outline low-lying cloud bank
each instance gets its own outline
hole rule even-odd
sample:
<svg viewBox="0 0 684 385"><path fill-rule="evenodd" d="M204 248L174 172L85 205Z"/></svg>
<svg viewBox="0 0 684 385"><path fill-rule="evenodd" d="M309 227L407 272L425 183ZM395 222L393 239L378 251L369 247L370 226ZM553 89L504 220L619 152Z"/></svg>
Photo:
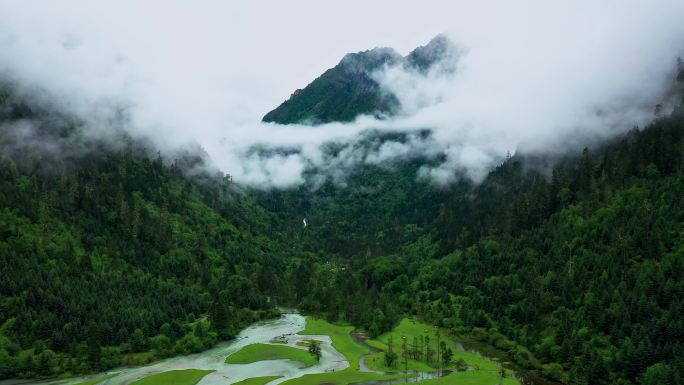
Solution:
<svg viewBox="0 0 684 385"><path fill-rule="evenodd" d="M236 182L258 187L288 187L305 183L304 171L315 167L326 176L343 182L345 172L356 164L386 164L417 156L443 159L441 165L421 170L421 176L439 183L450 183L458 172L478 181L509 152L553 153L608 138L652 119L655 104L662 101L674 77L675 60L684 45L684 2L665 0L653 3L635 1L573 2L570 6L531 1L509 5L503 2L474 6L469 3L399 7L395 21L380 17L386 9L373 4L345 34L342 21L329 20L329 28L343 31L336 34L325 28L311 32L313 49L303 49L308 42L296 39L304 32L298 22L322 17L321 9L300 4L283 10L280 19L260 21L256 7L209 2L194 6L175 1L135 7L136 2L94 6L85 1L50 4L27 1L0 4L0 74L30 90L43 90L35 96L81 117L93 133L105 132L125 115L125 127L132 135L148 138L168 154L190 143L197 143L208 152L213 166L231 175ZM384 87L400 99L404 113L386 120L362 117L349 124L332 123L318 126L262 124L259 117L288 95L281 93L301 87L342 57L335 47L351 50L371 49L374 44L358 45L364 32L376 44L385 44L376 30L383 29L402 37L404 46L425 44L431 35L416 43L415 38L431 33L428 24L444 29L459 48L441 68L456 68L452 71L436 70L423 74L396 67L374 74ZM405 141L387 141L369 149L353 145L368 130L411 133ZM323 148L336 141L342 148L332 159ZM282 46L288 44L292 55L283 55ZM293 86L282 79L293 78L298 82ZM280 151L254 151L255 147ZM432 135L418 134L428 128Z"/></svg>

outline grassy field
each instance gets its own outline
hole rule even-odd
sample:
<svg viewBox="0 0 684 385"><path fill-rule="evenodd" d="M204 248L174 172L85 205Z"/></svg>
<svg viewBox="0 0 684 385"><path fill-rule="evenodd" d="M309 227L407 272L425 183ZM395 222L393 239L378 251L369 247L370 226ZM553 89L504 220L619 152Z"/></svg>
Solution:
<svg viewBox="0 0 684 385"><path fill-rule="evenodd" d="M149 376L134 382L130 385L193 385L199 382L203 377L212 372L211 370L187 369L185 370L176 370L164 372Z"/></svg>
<svg viewBox="0 0 684 385"><path fill-rule="evenodd" d="M307 348L311 345L312 341L315 341L319 343L319 344L323 343L322 341L314 339L306 339L308 340L297 341L296 344L298 346L307 347Z"/></svg>
<svg viewBox="0 0 684 385"><path fill-rule="evenodd" d="M348 368L344 370L337 372L313 374L309 374L283 382L282 385L317 385L322 384L345 385L360 382L379 380L394 379L403 378L403 375L386 375L371 373L359 372Z"/></svg>
<svg viewBox="0 0 684 385"><path fill-rule="evenodd" d="M354 341L351 336L351 332L355 329L351 326L345 326L335 325L321 319L308 317L305 330L299 333L301 335L327 335L331 337L333 347L339 352L347 358L350 363L350 368L354 370L359 370L359 358L369 351Z"/></svg>
<svg viewBox="0 0 684 385"><path fill-rule="evenodd" d="M430 337L430 344L434 350L437 346L436 335L437 328L432 325L426 324L410 318L404 318L396 328L389 332L383 334L377 338L366 340L367 344L384 351L387 351L387 344L391 335L393 342L394 350L401 358L402 342L402 337L406 336L408 347L412 346L414 337L419 338L426 335ZM442 332L440 337L440 341L444 341L453 351L452 361L462 359L471 367L477 370L495 371L499 370L499 365L492 361L486 359L477 353L460 350L456 348L456 342L451 338ZM384 353L376 353L366 360L367 365L372 369L386 371L391 369L384 365ZM409 360L409 369L428 371L436 369L436 362L429 365L425 362L420 362L413 360ZM403 370L403 359L401 359L401 364L397 367Z"/></svg>
<svg viewBox="0 0 684 385"><path fill-rule="evenodd" d="M436 348L436 332L439 329L432 325L426 324L410 318L404 318L397 327L392 330L381 335L375 339L370 339L365 341L370 345L383 350L387 350L387 343L392 336L395 351L399 351L402 343L402 337L406 337L409 345L413 344L414 337L419 338L423 336L429 336L431 345ZM440 340L446 342L448 346L453 348L456 342L441 332Z"/></svg>
<svg viewBox="0 0 684 385"><path fill-rule="evenodd" d="M317 358L306 350L295 348L290 346L267 344L251 344L232 354L226 358L226 363L231 364L247 364L259 361L288 359L302 363L306 368L317 363Z"/></svg>
<svg viewBox="0 0 684 385"><path fill-rule="evenodd" d="M349 368L336 372L309 374L283 382L283 385L348 385L353 383L403 378L403 360L394 368L389 368L384 365L384 352L369 354L368 348L356 342L351 335L353 326L332 324L324 320L309 317L304 331L298 333L304 335L327 335L331 337L333 347L348 359L350 364ZM454 352L453 360L461 358L477 370L452 373L444 377L416 382L417 385L521 385L507 370L507 377L501 378L499 365L486 359L477 353L467 352L456 349L456 342L444 333L440 337ZM244 364L265 360L288 359L300 362L307 366L315 364L317 358L305 350L279 344L251 344L226 358L226 362L232 364ZM367 342L370 345L385 351L391 335L396 353L401 354L402 336L406 337L409 345L413 344L413 337L429 335L433 349L436 345L435 327L406 317L395 329ZM211 371L189 369L169 371L149 376L132 383L132 385L195 385ZM279 376L252 377L235 384L237 385L264 385L281 377ZM392 375L373 373L359 372L359 359L367 354L366 363L371 369L397 373ZM437 367L421 361L409 360L409 370L432 371ZM99 377L75 385L95 385L108 378L113 377L117 373L106 376Z"/></svg>
<svg viewBox="0 0 684 385"><path fill-rule="evenodd" d="M354 328L350 326L335 325L321 319L308 317L305 330L299 333L302 335L326 335L330 336L334 348L347 358L350 364L349 368L338 372L311 374L289 380L283 383L283 385L318 385L323 383L337 385L346 385L351 383L387 379L400 378L404 376L400 375L393 375L389 376L380 374L359 372L359 358L368 352L367 348L360 345L352 339L351 334Z"/></svg>
<svg viewBox="0 0 684 385"><path fill-rule="evenodd" d="M82 382L73 385L94 385L99 383L105 380L113 377L119 374L117 373L106 375L95 378Z"/></svg>
<svg viewBox="0 0 684 385"><path fill-rule="evenodd" d="M250 378L236 383L233 385L263 385L276 379L281 378L281 376L264 376L262 377L256 377Z"/></svg>
<svg viewBox="0 0 684 385"><path fill-rule="evenodd" d="M414 385L499 385L520 385L519 381L512 377L507 377L502 379L498 373L489 371L469 371L467 372L460 372L452 373L444 377L420 381L414 383Z"/></svg>
<svg viewBox="0 0 684 385"><path fill-rule="evenodd" d="M394 372L404 370L405 367L403 357L400 356L396 359L400 360L395 367L389 367L385 365L384 352L377 352L379 353L374 353L368 356L365 361L367 366L372 369L375 370L387 372ZM429 372L437 370L437 368L429 365L426 362L409 359L408 362L408 370L413 370ZM400 349L399 351L396 346L394 348L396 353L400 355Z"/></svg>

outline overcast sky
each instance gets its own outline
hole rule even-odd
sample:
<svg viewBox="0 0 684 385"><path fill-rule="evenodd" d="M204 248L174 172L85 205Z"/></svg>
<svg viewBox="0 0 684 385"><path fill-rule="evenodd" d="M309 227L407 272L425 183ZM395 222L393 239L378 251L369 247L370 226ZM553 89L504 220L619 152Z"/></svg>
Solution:
<svg viewBox="0 0 684 385"><path fill-rule="evenodd" d="M23 84L43 87L65 106L83 115L92 114L99 103L118 103L129 106L133 118L129 130L152 137L162 149L195 140L209 152L217 166L246 183L288 185L301 182L301 169L317 161L316 147L323 141L348 137L370 126L405 129L428 126L435 129L435 145L450 158L442 169L425 171L435 177L464 166L476 179L508 150L514 151L527 143L552 143L554 139L575 132L603 137L647 119L653 104L671 78L675 58L682 53L684 0L632 1L356 1L178 1L0 0L0 70ZM444 31L466 52L459 60L458 74L449 78L414 79L411 74L386 77L387 87L397 92L407 106L418 98L442 101L411 116L381 123L366 118L354 124L288 128L259 124L260 117L340 60L343 54L388 45L404 54ZM242 154L248 145L265 141L274 144L301 144L307 151L287 159L246 159ZM397 149L398 157L411 149Z"/></svg>

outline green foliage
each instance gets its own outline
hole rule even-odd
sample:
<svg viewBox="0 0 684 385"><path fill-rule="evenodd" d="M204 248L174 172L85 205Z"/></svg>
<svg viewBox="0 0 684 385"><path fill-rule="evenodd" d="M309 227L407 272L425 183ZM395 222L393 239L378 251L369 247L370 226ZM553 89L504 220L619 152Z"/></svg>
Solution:
<svg viewBox="0 0 684 385"><path fill-rule="evenodd" d="M272 217L249 197L237 192L228 179L206 175L187 176L183 171L188 160L180 159L167 165L153 151L123 135L118 150L100 143L84 143L76 125L53 112L32 108L8 98L9 109L0 110L1 123L30 118L36 132L23 142L13 142L12 125L3 126L0 163L0 264L3 276L0 285L0 378L15 377L52 376L63 372L82 373L127 364L140 364L165 356L204 350L222 338L230 337L253 321L277 315L265 297L279 290L280 282L272 272L282 268L290 250L279 247L279 240L263 236L272 225ZM64 143L64 152L73 150L71 158L36 153L33 143ZM70 147L91 146L91 151L75 150Z"/></svg>
<svg viewBox="0 0 684 385"><path fill-rule="evenodd" d="M327 335L331 337L333 347L347 358L350 363L350 368L355 371L359 369L359 361L360 357L367 353L367 349L355 342L350 334L355 327L349 326L343 326L332 324L324 320L317 318L308 317L305 329L298 334L307 335Z"/></svg>
<svg viewBox="0 0 684 385"><path fill-rule="evenodd" d="M170 384L179 385L193 385L199 382L203 377L212 372L211 370L188 369L184 370L174 370L160 373L143 378L132 383L132 385L166 385Z"/></svg>
<svg viewBox="0 0 684 385"><path fill-rule="evenodd" d="M11 143L13 136L3 132L0 165L0 335L0 377L30 377L89 372L125 364L141 364L166 355L194 353L233 336L246 324L274 315L273 301L361 327L384 343L383 337L409 314L443 329L444 342L452 335L469 335L502 351L518 365L573 384L622 384L683 383L684 366L684 112L680 106L645 129L631 131L609 143L555 160L510 156L477 187L464 181L440 190L418 178L421 168L436 159L413 159L382 167L368 164L349 171L345 186L328 180L311 189L245 193L220 176L187 176L188 158L169 163L124 135L117 151L85 138L69 119L13 101L10 94L0 94L0 120L35 119L37 142ZM368 352L349 337L350 327L310 318L306 333L331 335L333 345L349 359L352 367L339 377L329 374L305 376L288 383L355 382L381 377L357 372L359 358ZM407 136L372 133L353 145L362 151L390 140L405 141ZM437 337L430 332L416 356L433 363L437 361ZM42 152L38 143L65 142L65 152L79 155L67 160ZM495 381L457 373L438 381ZM457 366L471 363L455 349L450 361ZM406 331L408 351L415 335ZM309 227L301 229L301 217L306 217Z"/></svg>
<svg viewBox="0 0 684 385"><path fill-rule="evenodd" d="M226 359L226 363L233 364L245 364L265 360L277 360L286 359L301 362L305 368L313 365L318 361L318 356L309 349L309 351L288 346L267 344L251 344L230 355ZM320 354L320 345L319 352Z"/></svg>
<svg viewBox="0 0 684 385"><path fill-rule="evenodd" d="M388 338L387 349L384 353L384 360L385 366L392 368L396 366L398 356L397 355L394 351L393 340L391 336Z"/></svg>
<svg viewBox="0 0 684 385"><path fill-rule="evenodd" d="M295 91L289 99L263 117L263 122L274 122L283 124L294 123L325 123L335 121L351 121L359 115L364 114L378 114L389 113L397 109L399 103L396 97L384 91L373 77L373 72L385 65L397 60L396 52L385 49L377 49L348 55L336 66L328 70L303 89Z"/></svg>
<svg viewBox="0 0 684 385"><path fill-rule="evenodd" d="M315 356L317 361L319 361L321 357L322 353L321 351L320 342L316 340L311 340L308 347L308 351Z"/></svg>
<svg viewBox="0 0 684 385"><path fill-rule="evenodd" d="M684 220L684 119L676 113L671 117L660 119L643 131L633 131L599 151L586 151L578 158L569 158L556 166L550 180L522 173L524 159L512 158L492 173L480 187L470 207L460 209L464 214L476 206L481 228L466 230L475 237L464 237L460 227L444 228L445 219L439 218L433 236L442 240L442 249L457 248L442 257L426 261L418 270L411 270L410 263L387 264L391 270L370 282L382 292L393 286L393 278L403 275L417 277L402 286L410 288L406 295L413 299L403 311L419 313L423 318L461 333L472 333L482 340L508 352L509 357L522 367L541 368L550 377L577 383L604 384L619 378L636 383L648 367L662 361L671 368L671 378L681 378L682 343L682 314L684 238L681 231ZM489 189L495 181L498 186L519 186L511 190ZM658 366L651 375L657 377L667 373ZM454 215L445 209L441 216ZM455 197L454 201L464 204L465 200Z"/></svg>
<svg viewBox="0 0 684 385"><path fill-rule="evenodd" d="M73 385L95 385L104 381L117 375L119 373L113 373L115 374L111 374L103 376L99 376L89 380L75 384Z"/></svg>
<svg viewBox="0 0 684 385"><path fill-rule="evenodd" d="M235 385L264 385L272 381L281 377L282 376L265 376L261 377L255 377L246 379L239 382L235 383Z"/></svg>
<svg viewBox="0 0 684 385"><path fill-rule="evenodd" d="M307 335L329 335L332 341L332 346L346 358L350 364L349 368L340 371L315 374L307 374L303 376L285 381L284 384L289 385L316 385L324 383L329 383L339 385L344 385L369 381L395 379L401 377L397 375L387 375L369 372L359 372L360 367L359 362L361 357L369 353L367 348L355 342L350 334L355 327L336 325L328 322L319 318L307 317L306 328L298 334Z"/></svg>
<svg viewBox="0 0 684 385"><path fill-rule="evenodd" d="M669 365L662 363L658 363L648 367L641 377L641 383L644 385L672 385L678 383L676 376L672 369Z"/></svg>
<svg viewBox="0 0 684 385"><path fill-rule="evenodd" d="M415 382L416 385L449 385L453 384L464 385L518 385L520 384L515 378L511 377L502 378L497 372L476 371L470 372L455 372L443 377Z"/></svg>
<svg viewBox="0 0 684 385"><path fill-rule="evenodd" d="M449 197L435 197L440 207L434 221L417 226L419 237L396 238L395 249L370 243L376 233L369 229L355 233L350 229L365 226L404 198L393 197L400 185L386 184L378 204L366 205L375 196L349 197L367 187L402 179L402 165L366 180L351 175L349 185L313 193L297 192L313 203L294 207L304 208L310 226L304 232L305 245L313 255L327 242L344 251L324 250L330 256L301 271L304 284L297 297L302 308L342 318L377 334L392 328L404 314L413 314L458 334L471 334L505 352L519 366L540 370L550 377L566 379L572 384L639 383L648 367L660 363L668 366L675 381L682 379L683 336L682 311L684 260L684 119L681 108L669 117L661 117L644 130L633 130L607 144L557 161L546 177L528 166L534 160L515 155L493 170L481 185L452 190ZM339 236L321 232L327 227L346 237L354 236L351 247L340 247ZM396 221L401 228L416 222L403 218ZM324 218L320 222L310 219L319 211ZM295 215L285 207L274 211ZM434 345L425 355L436 356ZM268 208L267 198L258 198ZM405 233L416 234L415 226Z"/></svg>
<svg viewBox="0 0 684 385"><path fill-rule="evenodd" d="M542 372L545 377L552 380L559 381L564 381L565 378L562 365L557 363L553 362L552 363L544 364L542 367Z"/></svg>
<svg viewBox="0 0 684 385"><path fill-rule="evenodd" d="M389 331L379 336L375 339L370 339L365 342L369 345L383 351L385 360L390 350L390 343L394 344L398 341L406 341L407 345L408 363L408 370L433 371L440 367L444 368L463 369L463 367L470 367L477 370L494 371L500 369L495 363L486 359L480 354L459 349L454 338L440 331L440 341L438 345L436 337L439 328L429 324L405 317L401 322ZM366 361L370 367L376 370L386 370L393 365L378 366L378 361L371 359ZM398 367L403 368L403 356ZM439 363L436 359L439 345ZM457 365L456 361L463 361L461 366Z"/></svg>
<svg viewBox="0 0 684 385"><path fill-rule="evenodd" d="M274 122L282 124L296 123L313 124L332 122L348 122L363 114L382 117L396 113L400 108L400 103L397 97L379 83L377 75L386 67L400 66L407 70L426 75L436 63L444 64L442 59L450 55L455 47L445 35L438 35L425 46L419 47L404 57L391 48L379 48L345 55L338 65L326 71L303 89L298 89L286 101L263 117L263 122ZM451 70L445 67L438 70L441 72Z"/></svg>

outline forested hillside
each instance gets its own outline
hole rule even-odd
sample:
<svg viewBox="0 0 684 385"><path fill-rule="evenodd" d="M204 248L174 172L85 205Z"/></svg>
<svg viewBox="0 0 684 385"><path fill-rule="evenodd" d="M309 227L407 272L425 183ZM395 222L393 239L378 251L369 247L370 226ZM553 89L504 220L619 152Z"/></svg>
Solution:
<svg viewBox="0 0 684 385"><path fill-rule="evenodd" d="M410 161L397 165L389 171L363 167L349 177L348 186L313 192L299 190L293 195L277 191L260 200L273 210L321 219L316 228L303 232L304 245L312 252L324 250L331 258L299 275L314 289L298 301L304 309L325 313L329 319L342 317L377 334L391 327L403 313L412 313L462 334L472 335L509 353L509 357L523 367L540 369L546 377L574 384L679 384L684 376L683 309L684 281L684 112L681 106L681 83L684 78L680 65L677 105L671 116L661 117L643 130L635 129L597 148L546 160L556 162L550 174L530 166L541 161L519 154L508 159L478 185L454 185L445 195L421 187ZM374 218L392 219L380 228L373 226ZM403 207L406 191L411 191L411 205ZM419 214L412 216L410 206L420 207ZM277 200L281 206L268 205Z"/></svg>
<svg viewBox="0 0 684 385"><path fill-rule="evenodd" d="M221 175L188 172L202 157L161 158L153 148L120 132L109 132L106 140L91 137L79 121L16 96L8 88L1 95L0 228L0 377L27 377L86 372L204 349L255 320L271 316L276 302L362 327L376 337L409 313L460 335L476 338L506 352L516 364L569 384L679 384L684 378L684 111L681 106L642 129L636 129L591 150L568 154L556 161L550 173L538 171L522 153L508 158L479 185L464 181L443 189L417 177L419 167L436 160L428 158L407 159L388 165L364 165L349 171L343 184L330 180L310 188L274 191L248 191ZM387 138L372 133L374 140L357 144L367 147Z"/></svg>
<svg viewBox="0 0 684 385"><path fill-rule="evenodd" d="M545 376L573 384L611 384L615 383L678 384L684 372L684 323L684 279L684 116L680 110L671 117L661 119L642 131L633 130L601 152L584 151L580 156L557 165L550 179L523 172L522 161L514 157L492 172L487 181L475 189L480 195L470 202L456 192L455 198L474 219L472 229L466 224L444 228L449 221L466 221L449 209L443 209L431 226L404 225L412 241L383 257L362 249L350 258L339 252L340 257L299 272L300 285L313 288L299 301L301 308L323 313L333 320L340 316L377 334L391 327L403 313L413 314L462 334L472 335L509 353L511 359L523 367L540 369ZM368 217L379 215L359 201L350 203L347 196L337 199L348 210L364 207ZM345 222L347 210L327 211L327 223ZM342 232L346 236L372 245L377 235ZM488 190L486 185L494 182L518 187L510 191ZM316 248L326 240L313 231L308 246ZM385 202L376 208L380 213L392 204ZM391 201L389 191L382 196Z"/></svg>
<svg viewBox="0 0 684 385"><path fill-rule="evenodd" d="M278 246L278 234L271 234L272 216L234 188L226 178L204 176L186 177L180 162L167 165L147 147L121 134L116 149L104 142L85 140L79 124L50 110L31 106L5 92L2 98L3 158L0 162L0 300L0 377L49 375L67 371L76 373L107 368L127 363L142 363L158 357L207 349L219 339L229 337L254 320L273 315L265 295L277 291L276 269L281 269L287 251ZM40 143L66 144L52 153L41 151ZM21 129L31 126L32 136L18 136ZM82 150L79 156L61 154L78 147ZM206 315L213 314L211 331Z"/></svg>
<svg viewBox="0 0 684 385"><path fill-rule="evenodd" d="M381 85L377 77L378 73L388 67L401 66L409 71L416 71L424 75L431 70L451 71L455 68L438 68L443 60L451 55L455 55L456 50L452 42L444 35L438 35L427 44L417 48L404 57L391 48L383 47L346 55L336 66L326 71L305 87L297 90L279 106L265 115L262 121L284 124L298 123L311 124L334 122L348 122L363 114L374 115L380 117L393 114L399 111L401 106L397 96Z"/></svg>
<svg viewBox="0 0 684 385"><path fill-rule="evenodd" d="M452 197L465 195L472 184L465 180L443 188L438 188L419 176L421 168L439 162L440 156L419 155L382 163L374 162L359 162L352 167L336 169L331 177L330 170L312 168L307 171L305 184L297 188L264 190L253 189L249 192L264 208L276 214L288 229L292 229L300 244L308 250L326 256L351 257L361 255L383 255L399 251L403 245L415 241L439 214L441 205ZM330 164L335 164L335 156L341 152L352 153L361 158L377 153L384 144L410 144L411 138L426 136L428 132L408 133L368 131L361 134L359 140L343 144L331 144L322 154ZM306 218L309 225L305 230L301 225L302 218Z"/></svg>

